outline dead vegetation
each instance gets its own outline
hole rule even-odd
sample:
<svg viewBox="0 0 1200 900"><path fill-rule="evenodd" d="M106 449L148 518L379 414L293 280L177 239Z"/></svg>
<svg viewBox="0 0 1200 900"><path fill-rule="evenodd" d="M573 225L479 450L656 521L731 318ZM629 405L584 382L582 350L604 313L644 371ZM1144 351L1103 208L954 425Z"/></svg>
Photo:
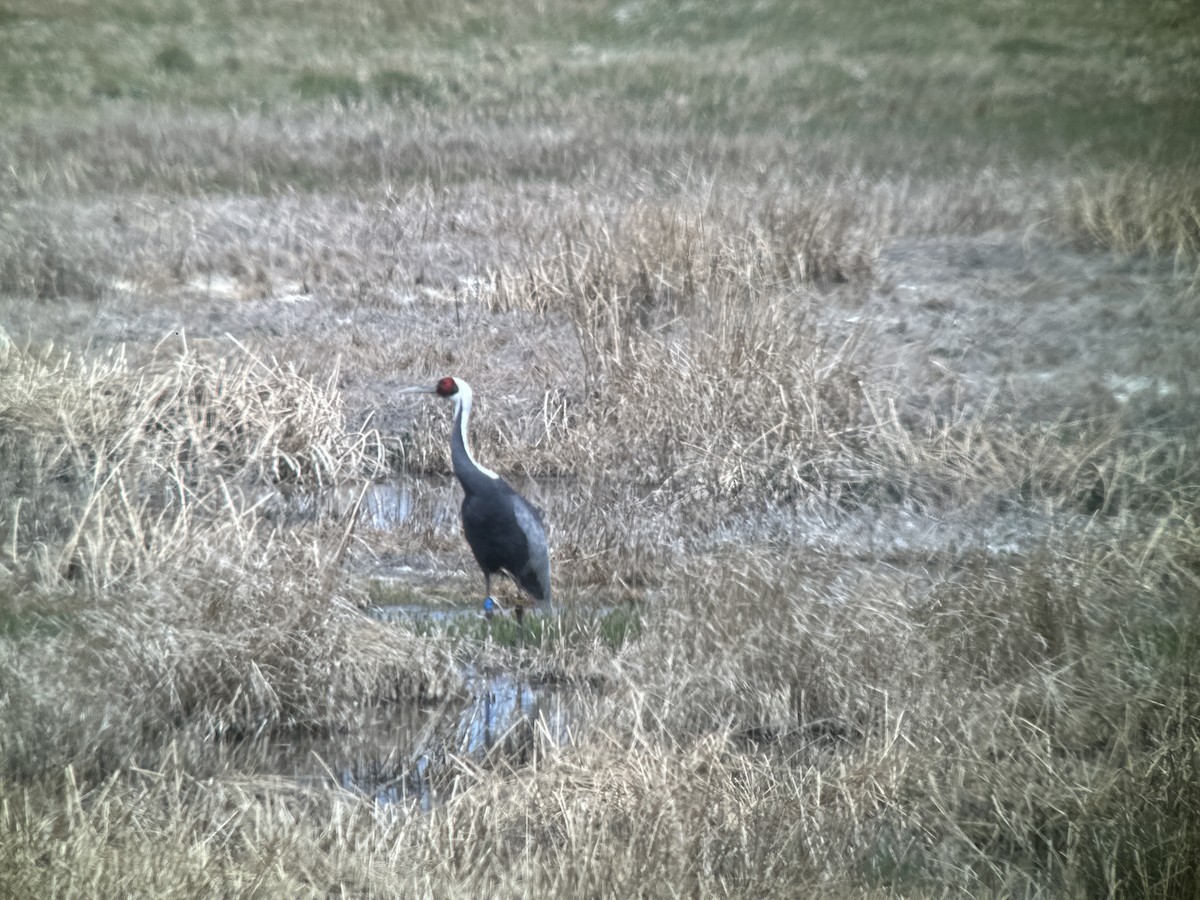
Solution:
<svg viewBox="0 0 1200 900"><path fill-rule="evenodd" d="M1111 156L1124 145L1115 101L1098 126L1042 81L1132 91L1167 110L1194 65L1184 27L1153 25L1165 48L1125 53L1118 80L1044 11L996 41L992 8L942 9L897 31L893 9L876 4L848 36L821 3L743 12L698 11L687 32L661 4L512 4L503 22L481 22L470 3L436 11L357 4L352 48L331 28L297 73L267 45L298 28L293 11L253 34L271 3L180 13L179 23L128 21L129 93L113 71L46 73L0 150L0 704L0 894L13 897L282 896L1194 897L1200 890L1200 491L1194 362L1197 238L1194 160ZM458 531L444 407L399 403L393 389L441 374L463 374L479 389L475 452L546 508L563 615L521 631L442 613L475 605L478 582ZM484 708L505 701L497 683L542 692L496 733ZM20 2L0 12L0 43L43 21ZM527 28L503 55L481 50L480 28ZM1042 134L1061 120L1093 130L1099 149L1075 149L1075 133ZM916 45L946 33L973 52L933 57ZM106 96L99 109L54 108L59 98ZM388 622L363 611L392 602L400 608ZM203 30L230 17L230 43Z"/></svg>
<svg viewBox="0 0 1200 900"><path fill-rule="evenodd" d="M1195 171L1185 166L1177 171L1162 173L1135 166L1078 179L1066 189L1060 214L1067 232L1113 252L1130 257L1146 256L1167 261L1177 270L1191 277L1194 287L1200 284L1200 181Z"/></svg>
<svg viewBox="0 0 1200 900"><path fill-rule="evenodd" d="M890 386L870 383L861 330L833 342L813 316L822 289L781 275L760 244L732 244L661 212L650 229L588 245L575 233L562 254L530 267L529 294L478 295L478 305L541 303L536 315L565 325L579 350L576 386L512 433L546 431L527 472L593 473L576 488L546 495L561 567L578 596L611 596L613 573L644 606L634 638L607 645L593 625L523 649L479 648L446 632L387 627L363 618L347 558L381 539L361 531L354 508L297 524L265 515L264 493L364 481L381 475L381 438L346 428L336 375L317 382L231 340L194 347L175 337L143 357L7 350L2 367L6 458L4 671L5 877L13 894L95 895L137 884L161 896L201 889L278 895L521 892L601 893L617 884L634 893L967 893L1183 896L1195 885L1197 722L1194 668L1200 573L1193 456L1177 441L1143 447L1114 420L1023 424L981 409L941 422ZM431 763L448 799L427 812L377 806L353 793L271 775L268 747L293 735L351 732L362 708L454 696L464 655L475 665L518 666L602 689L574 688L577 717L565 746L542 719L478 760L448 752ZM721 518L754 510L938 509L999 502L1040 504L1088 518L1010 551L966 544L863 559L859 550L813 556L783 538L714 540ZM422 417L391 458L444 473L444 421ZM522 450L496 419L480 425L481 448ZM414 524L407 540L443 547L452 524ZM617 520L601 529L593 512L601 499ZM41 857L50 834L59 852L48 866ZM168 849L146 853L145 832Z"/></svg>

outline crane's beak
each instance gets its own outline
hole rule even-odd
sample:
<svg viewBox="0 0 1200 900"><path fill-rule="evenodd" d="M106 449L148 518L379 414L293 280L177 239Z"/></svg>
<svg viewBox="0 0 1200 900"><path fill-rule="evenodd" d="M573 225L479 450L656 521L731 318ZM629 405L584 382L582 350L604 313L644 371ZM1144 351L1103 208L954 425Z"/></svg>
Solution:
<svg viewBox="0 0 1200 900"><path fill-rule="evenodd" d="M399 390L398 393L403 394L426 393L431 394L436 393L436 386L414 386Z"/></svg>

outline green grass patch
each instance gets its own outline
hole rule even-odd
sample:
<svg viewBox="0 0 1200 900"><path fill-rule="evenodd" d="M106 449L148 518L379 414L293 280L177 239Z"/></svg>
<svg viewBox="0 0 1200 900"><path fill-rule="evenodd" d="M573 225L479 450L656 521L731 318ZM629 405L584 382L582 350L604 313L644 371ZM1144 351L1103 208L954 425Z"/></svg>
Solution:
<svg viewBox="0 0 1200 900"><path fill-rule="evenodd" d="M331 99L343 104L350 104L363 98L363 87L355 76L336 72L305 71L292 80L293 87L304 100L318 100Z"/></svg>
<svg viewBox="0 0 1200 900"><path fill-rule="evenodd" d="M500 613L489 619L476 610L447 610L411 608L402 616L397 616L396 623L412 629L414 633L427 636L437 635L468 644L491 644L499 647L547 650L586 646L598 641L608 648L615 650L638 638L643 628L643 613L636 605L625 604L614 609L599 611L563 609L554 614L527 613L520 622L509 612Z"/></svg>
<svg viewBox="0 0 1200 900"><path fill-rule="evenodd" d="M30 637L37 638L52 638L60 634L67 627L67 622L61 614L50 615L36 611L8 609L0 606L0 639L17 640Z"/></svg>
<svg viewBox="0 0 1200 900"><path fill-rule="evenodd" d="M193 73L198 69L198 64L195 58L188 49L178 44L169 44L156 54L154 58L155 65L167 73L189 74Z"/></svg>
<svg viewBox="0 0 1200 900"><path fill-rule="evenodd" d="M392 103L434 103L440 99L441 92L435 83L419 75L404 70L382 70L371 75L370 86L374 93L383 100Z"/></svg>
<svg viewBox="0 0 1200 900"><path fill-rule="evenodd" d="M306 5L303 16L276 1L237 11L220 4L198 11L170 4L11 6L0 38L0 107L23 118L47 108L88 106L98 98L211 107L360 102L369 92L389 103L437 104L459 113L556 119L620 114L629 123L801 136L845 133L860 144L867 159L881 139L892 150L924 141L963 162L999 146L1022 161L1055 160L1066 154L1100 161L1192 156L1197 136L1191 102L1200 77L1190 63L1196 48L1177 16L1140 19L1130 3L1117 4L1102 17L1083 15L1086 4L1056 5L1051 12L1030 2L1019 14L954 1L929 5L856 3L848 12L823 2L688 8L666 1L543 7L514 0L485 17L466 3L426 11L367 0L349 11L324 3ZM236 61L237 65L204 66L204 59ZM302 55L286 54L285 47L305 47ZM1139 19L1136 39L1125 28Z"/></svg>

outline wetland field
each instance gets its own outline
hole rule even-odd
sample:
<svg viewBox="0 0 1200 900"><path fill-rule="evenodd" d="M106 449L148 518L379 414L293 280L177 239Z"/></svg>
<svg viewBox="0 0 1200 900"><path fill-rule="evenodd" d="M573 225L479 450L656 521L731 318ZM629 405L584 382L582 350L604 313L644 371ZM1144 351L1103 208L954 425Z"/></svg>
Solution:
<svg viewBox="0 0 1200 900"><path fill-rule="evenodd" d="M1200 8L1189 2L981 0L686 2L671 0L312 0L0 0L0 896L16 898L646 897L1197 898L1200 882ZM475 386L474 453L541 507L550 526L555 613L482 619L482 581L460 531L446 404L398 393L446 374Z"/></svg>

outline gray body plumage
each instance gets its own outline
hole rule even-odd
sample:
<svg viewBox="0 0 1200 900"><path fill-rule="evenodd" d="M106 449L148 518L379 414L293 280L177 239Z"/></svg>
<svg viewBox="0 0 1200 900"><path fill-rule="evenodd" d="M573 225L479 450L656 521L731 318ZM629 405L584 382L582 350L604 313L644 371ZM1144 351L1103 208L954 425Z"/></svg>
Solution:
<svg viewBox="0 0 1200 900"><path fill-rule="evenodd" d="M463 488L462 521L465 537L490 587L490 578L501 571L506 572L538 603L551 603L549 552L544 525L538 511L501 478L480 468L471 457L465 439L469 407L460 402L457 406L451 442L454 472Z"/></svg>
<svg viewBox="0 0 1200 900"><path fill-rule="evenodd" d="M409 390L436 394L455 401L454 419L451 440L451 454L453 470L463 489L462 522L465 537L485 577L485 588L490 598L492 576L505 572L539 605L551 605L549 548L544 524L539 512L497 474L479 464L472 455L468 441L468 426L474 392L465 381L445 377L432 388L414 388Z"/></svg>

